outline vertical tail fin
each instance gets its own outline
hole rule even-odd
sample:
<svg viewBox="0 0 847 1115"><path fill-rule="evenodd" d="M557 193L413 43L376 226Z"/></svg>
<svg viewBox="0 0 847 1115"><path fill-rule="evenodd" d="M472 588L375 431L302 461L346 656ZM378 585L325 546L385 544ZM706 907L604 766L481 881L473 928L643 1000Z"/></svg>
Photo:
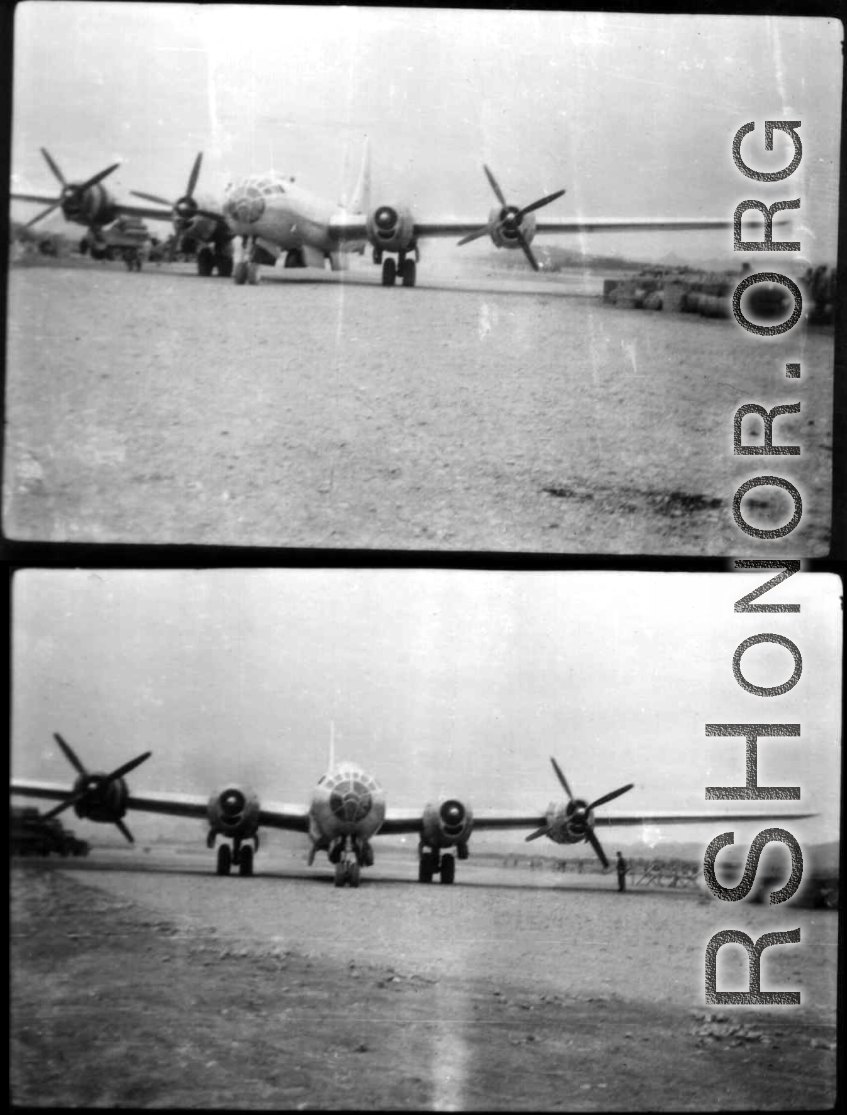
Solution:
<svg viewBox="0 0 847 1115"><path fill-rule="evenodd" d="M362 160L359 178L349 205L349 211L353 213L367 213L371 207L371 176L369 139L366 135L364 140Z"/></svg>

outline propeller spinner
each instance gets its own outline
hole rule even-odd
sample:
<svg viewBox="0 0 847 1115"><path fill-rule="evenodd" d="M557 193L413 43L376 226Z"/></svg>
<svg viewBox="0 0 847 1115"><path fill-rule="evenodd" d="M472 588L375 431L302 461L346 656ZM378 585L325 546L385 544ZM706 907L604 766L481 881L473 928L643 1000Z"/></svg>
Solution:
<svg viewBox="0 0 847 1115"><path fill-rule="evenodd" d="M125 810L126 787L122 782L123 777L147 760L153 752L148 751L123 764L108 774L88 772L71 747L57 732L53 735L68 760L78 774L74 786L66 798L45 815L46 820L73 806L79 816L93 820L114 823L129 842L134 843L133 836L121 819Z"/></svg>
<svg viewBox="0 0 847 1115"><path fill-rule="evenodd" d="M595 835L590 815L594 809L618 797L633 788L634 784L630 783L600 797L589 804L582 799L576 799L573 794L566 778L555 758L551 757L551 762L558 779L569 799L564 811L564 818L568 831L574 837L574 842L581 839L587 840L591 845L605 870L609 867L609 862L598 839ZM526 836L525 841L531 841L543 836L549 836L553 840L556 827L548 823Z"/></svg>
<svg viewBox="0 0 847 1115"><path fill-rule="evenodd" d="M538 272L539 265L521 228L522 219L528 214L545 206L563 195L566 191L562 189L544 197L522 208L508 204L490 168L484 164L484 171L501 207L500 214L495 226L506 238L516 240L533 269ZM461 246L492 232L492 224L488 224L458 240L458 245Z"/></svg>
<svg viewBox="0 0 847 1115"><path fill-rule="evenodd" d="M60 168L44 147L40 149L51 171L62 187L59 195L48 207L38 214L27 223L26 227L30 227L47 216L60 205L67 219L74 219L79 216L83 209L86 192L116 170L120 164L116 163L106 168L82 183L68 183L64 177Z"/></svg>

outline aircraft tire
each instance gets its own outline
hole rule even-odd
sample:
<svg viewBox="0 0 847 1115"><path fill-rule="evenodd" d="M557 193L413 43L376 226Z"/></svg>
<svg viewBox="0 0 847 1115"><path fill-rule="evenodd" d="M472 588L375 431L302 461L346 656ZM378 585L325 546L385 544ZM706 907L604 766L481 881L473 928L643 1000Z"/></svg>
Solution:
<svg viewBox="0 0 847 1115"><path fill-rule="evenodd" d="M219 276L225 278L231 278L233 271L233 260L231 256L226 256L222 255L217 257L217 268Z"/></svg>
<svg viewBox="0 0 847 1115"><path fill-rule="evenodd" d="M422 853L419 859L419 882L424 883L431 883L433 876L433 861L432 853Z"/></svg>
<svg viewBox="0 0 847 1115"><path fill-rule="evenodd" d="M239 859L239 874L243 877L251 877L253 874L253 850L251 846L247 845L241 848Z"/></svg>
<svg viewBox="0 0 847 1115"><path fill-rule="evenodd" d="M240 262L234 265L233 277L236 285L243 285L247 279L248 266L246 262Z"/></svg>
<svg viewBox="0 0 847 1115"><path fill-rule="evenodd" d="M414 287L416 279L416 264L414 259L407 259L404 263L402 271L402 285L405 287Z"/></svg>
<svg viewBox="0 0 847 1115"><path fill-rule="evenodd" d="M247 280L250 285L258 285L259 281L259 265L251 261L247 266Z"/></svg>
<svg viewBox="0 0 847 1115"><path fill-rule="evenodd" d="M440 880L442 884L448 885L453 884L455 876L455 860L452 854L446 854L441 857L441 863Z"/></svg>
<svg viewBox="0 0 847 1115"><path fill-rule="evenodd" d="M334 883L335 887L344 887L346 880L346 865L340 862L335 865L335 872Z"/></svg>
<svg viewBox="0 0 847 1115"><path fill-rule="evenodd" d="M219 846L217 860L217 874L222 876L229 875L231 867L231 851L229 845L224 843Z"/></svg>
<svg viewBox="0 0 847 1115"><path fill-rule="evenodd" d="M383 260L382 269L382 285L387 287L394 286L396 277L396 264L393 257L389 256Z"/></svg>
<svg viewBox="0 0 847 1115"><path fill-rule="evenodd" d="M359 863L353 863L349 865L348 879L349 885L353 888L359 888L361 874Z"/></svg>
<svg viewBox="0 0 847 1115"><path fill-rule="evenodd" d="M202 277L207 277L211 276L214 268L215 260L214 254L211 249L204 246L197 255L197 268L198 274Z"/></svg>

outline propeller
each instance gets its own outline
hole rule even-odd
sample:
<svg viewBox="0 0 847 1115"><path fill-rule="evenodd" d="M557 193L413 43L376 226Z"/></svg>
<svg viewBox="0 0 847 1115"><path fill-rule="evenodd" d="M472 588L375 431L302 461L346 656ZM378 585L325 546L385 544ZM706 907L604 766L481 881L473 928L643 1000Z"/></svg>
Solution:
<svg viewBox="0 0 847 1115"><path fill-rule="evenodd" d="M528 261L535 271L539 271L539 266L532 252L528 242L521 228L521 222L526 215L549 204L565 193L564 189L557 191L521 208L508 204L493 174L488 166L484 165L483 169L496 197L502 208L497 223L498 228L509 237L516 239ZM491 232L491 226L488 224L458 240L458 245L462 246Z"/></svg>
<svg viewBox="0 0 847 1115"><path fill-rule="evenodd" d="M108 774L89 773L71 747L58 733L54 733L54 738L70 763L79 775L74 787L65 799L44 815L45 819L53 818L70 807L82 805L83 809L80 815L84 816L107 807L107 797L110 787L149 758L153 752L148 751L123 764ZM118 816L109 817L129 842L133 843L134 839L127 827Z"/></svg>
<svg viewBox="0 0 847 1115"><path fill-rule="evenodd" d="M129 191L134 196L161 205L169 207L172 211L174 226L177 234L184 232L195 217L202 216L216 221L220 219L220 215L208 210L202 209L194 198L194 193L199 177L203 156L201 151L196 157L189 176L185 194L174 202L170 201L159 196L137 191ZM176 250L176 239L171 242L170 257L172 263Z"/></svg>
<svg viewBox="0 0 847 1115"><path fill-rule="evenodd" d="M30 227L45 217L60 205L64 211L77 212L82 208L84 196L87 190L96 185L117 169L121 163L116 163L99 172L82 183L68 183L62 173L60 168L45 148L40 148L41 152L51 171L62 187L59 196L45 209L27 223L26 227Z"/></svg>
<svg viewBox="0 0 847 1115"><path fill-rule="evenodd" d="M569 799L566 811L568 825L572 832L581 833L591 845L604 868L608 870L609 862L590 822L590 814L596 808L613 800L633 788L634 784L630 783L600 797L588 804L583 800L575 798L564 774L555 758L551 757L551 762L558 779ZM551 834L552 825L545 824L526 837L526 842Z"/></svg>

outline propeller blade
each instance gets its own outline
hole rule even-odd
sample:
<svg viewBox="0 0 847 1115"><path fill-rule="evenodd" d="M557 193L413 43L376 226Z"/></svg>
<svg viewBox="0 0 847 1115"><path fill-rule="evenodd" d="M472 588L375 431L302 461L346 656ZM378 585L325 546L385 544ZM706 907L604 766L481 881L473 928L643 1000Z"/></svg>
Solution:
<svg viewBox="0 0 847 1115"><path fill-rule="evenodd" d="M134 844L134 838L129 830L121 820L116 820L114 823L129 842Z"/></svg>
<svg viewBox="0 0 847 1115"><path fill-rule="evenodd" d="M574 798L568 783L555 758L551 757L551 762L559 780L566 792L570 800L573 802Z"/></svg>
<svg viewBox="0 0 847 1115"><path fill-rule="evenodd" d="M107 783L122 777L140 765L150 757L152 752L148 751L121 766L107 776L104 781Z"/></svg>
<svg viewBox="0 0 847 1115"><path fill-rule="evenodd" d="M131 195L157 204L172 208L173 203L158 196L138 191L131 190L133 191L129 191Z"/></svg>
<svg viewBox="0 0 847 1115"><path fill-rule="evenodd" d="M79 795L72 795L53 808L48 813L44 814L42 819L47 820L56 816L74 804Z"/></svg>
<svg viewBox="0 0 847 1115"><path fill-rule="evenodd" d="M42 211L36 216L26 223L25 227L29 228L48 215L59 206L59 201L56 201Z"/></svg>
<svg viewBox="0 0 847 1115"><path fill-rule="evenodd" d="M116 163L100 172L82 184L78 189L82 192L97 184L119 167L121 163Z"/></svg>
<svg viewBox="0 0 847 1115"><path fill-rule="evenodd" d="M189 178L186 196L190 198L193 194L199 176L202 159L202 152L199 152L196 158Z"/></svg>
<svg viewBox="0 0 847 1115"><path fill-rule="evenodd" d="M43 156L54 175L63 186L67 184L61 171L46 149L42 147L41 150Z"/></svg>
<svg viewBox="0 0 847 1115"><path fill-rule="evenodd" d="M562 189L535 202L530 205L519 210L515 218L519 219L531 212L545 206L565 194L566 190Z"/></svg>
<svg viewBox="0 0 847 1115"><path fill-rule="evenodd" d="M610 865L608 860L597 837L592 829L588 829L587 838L601 862L605 870L608 869Z"/></svg>
<svg viewBox="0 0 847 1115"><path fill-rule="evenodd" d="M71 765L76 769L78 773L84 777L88 777L88 773L70 746L61 736L59 733L54 733L54 738L59 745Z"/></svg>
<svg viewBox="0 0 847 1115"><path fill-rule="evenodd" d="M487 225L469 234L459 240L457 246L461 246L466 244L488 234L489 230Z"/></svg>
<svg viewBox="0 0 847 1115"><path fill-rule="evenodd" d="M596 800L587 807L589 811L614 799L633 788L634 784L630 783L612 792L607 794Z"/></svg>
<svg viewBox="0 0 847 1115"><path fill-rule="evenodd" d="M483 165L483 169L494 192L501 206L507 207L507 203L503 194L497 182L488 166Z"/></svg>
<svg viewBox="0 0 847 1115"><path fill-rule="evenodd" d="M547 834L549 830L547 825L545 825L525 837L525 841L528 842L539 838Z"/></svg>
<svg viewBox="0 0 847 1115"><path fill-rule="evenodd" d="M517 238L525 256L532 267L536 272L539 271L539 266L530 248L529 244L519 228L517 231Z"/></svg>

